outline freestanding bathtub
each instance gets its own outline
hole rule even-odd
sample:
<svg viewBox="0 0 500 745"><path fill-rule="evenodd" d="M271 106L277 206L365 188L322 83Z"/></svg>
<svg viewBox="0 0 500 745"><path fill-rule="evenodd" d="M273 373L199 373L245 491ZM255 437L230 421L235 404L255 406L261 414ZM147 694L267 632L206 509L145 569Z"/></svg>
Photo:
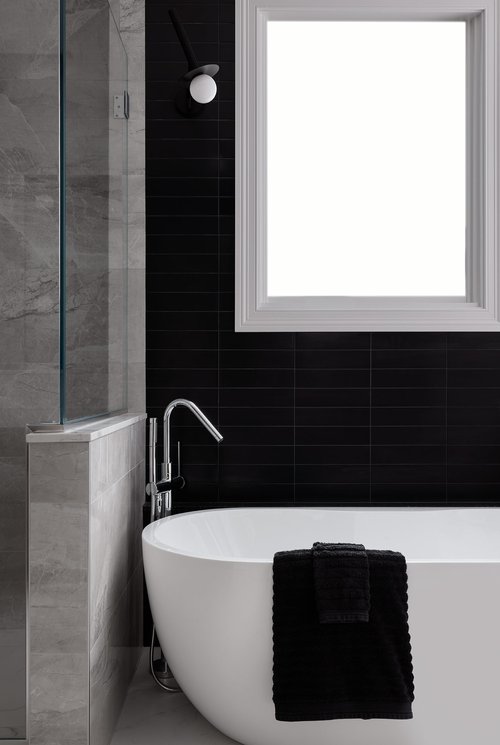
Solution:
<svg viewBox="0 0 500 745"><path fill-rule="evenodd" d="M500 509L268 509L252 508L193 512L159 520L143 531L143 550L147 585L158 636L178 683L197 709L222 732L245 745L472 745L496 745L500 740ZM311 546L314 541L363 543L368 548L400 550L408 559L409 615L415 678L414 719L406 721L388 720L345 720L291 723L275 721L272 694L272 561L275 551Z"/></svg>

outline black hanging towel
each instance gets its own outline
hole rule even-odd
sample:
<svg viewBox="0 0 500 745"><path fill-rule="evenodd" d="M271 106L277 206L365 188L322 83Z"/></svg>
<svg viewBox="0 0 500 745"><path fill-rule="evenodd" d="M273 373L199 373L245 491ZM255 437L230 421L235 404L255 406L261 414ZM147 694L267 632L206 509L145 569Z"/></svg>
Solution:
<svg viewBox="0 0 500 745"><path fill-rule="evenodd" d="M320 623L348 623L367 622L369 618L370 597L368 557L364 546L360 544L321 543L317 542L312 546L313 572L317 610Z"/></svg>
<svg viewBox="0 0 500 745"><path fill-rule="evenodd" d="M354 623L320 623L316 600L312 550L296 550L276 553L273 566L273 648L274 654L273 691L276 719L283 721L302 721L357 718L411 719L414 694L410 639L408 625L406 560L399 552L368 550L370 593L369 621Z"/></svg>

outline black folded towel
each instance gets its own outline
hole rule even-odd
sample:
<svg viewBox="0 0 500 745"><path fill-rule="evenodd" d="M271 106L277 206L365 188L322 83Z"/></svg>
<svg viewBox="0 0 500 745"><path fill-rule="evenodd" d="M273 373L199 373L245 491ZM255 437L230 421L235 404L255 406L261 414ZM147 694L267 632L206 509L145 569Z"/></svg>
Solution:
<svg viewBox="0 0 500 745"><path fill-rule="evenodd" d="M312 548L314 582L318 615L320 623L344 623L369 622L370 593L368 559L365 548L362 544L350 544L314 543Z"/></svg>
<svg viewBox="0 0 500 745"><path fill-rule="evenodd" d="M301 721L352 718L410 719L412 715L413 679L407 608L407 585L406 562L401 554L388 551L367 551L370 577L370 615L367 623L319 623L315 594L312 550L278 552L274 557L273 574L273 642L274 652L273 691L276 719L283 721Z"/></svg>

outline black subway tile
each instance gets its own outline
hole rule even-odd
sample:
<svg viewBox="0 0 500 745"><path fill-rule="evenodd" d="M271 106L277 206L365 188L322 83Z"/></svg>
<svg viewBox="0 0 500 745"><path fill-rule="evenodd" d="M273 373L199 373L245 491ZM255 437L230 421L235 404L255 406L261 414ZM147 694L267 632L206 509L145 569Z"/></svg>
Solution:
<svg viewBox="0 0 500 745"><path fill-rule="evenodd" d="M459 349L474 350L486 350L491 349L496 350L500 350L500 334L493 332L484 332L478 333L468 332L464 333L459 332L448 334L448 340L447 345L449 350Z"/></svg>
<svg viewBox="0 0 500 745"><path fill-rule="evenodd" d="M467 425L459 426L450 425L448 428L448 445L500 445L500 423L497 425L471 426Z"/></svg>
<svg viewBox="0 0 500 745"><path fill-rule="evenodd" d="M371 421L373 426L378 426L399 425L403 426L414 425L432 425L437 426L445 424L446 420L446 409L443 407L398 407L392 408L390 407L380 408L373 408Z"/></svg>
<svg viewBox="0 0 500 745"><path fill-rule="evenodd" d="M296 374L296 386L302 388L359 388L368 387L370 383L370 373L369 369L363 370L315 370L297 369Z"/></svg>
<svg viewBox="0 0 500 745"><path fill-rule="evenodd" d="M444 462L446 457L446 450L444 445L380 445L372 445L371 452L371 462L375 465L383 465L394 464L398 465L425 464L440 464Z"/></svg>
<svg viewBox="0 0 500 745"><path fill-rule="evenodd" d="M500 387L496 388L449 388L447 394L448 406L468 407L473 406L487 406L500 407Z"/></svg>
<svg viewBox="0 0 500 745"><path fill-rule="evenodd" d="M250 388L255 387L270 388L293 387L293 369L259 369L221 369L220 374L220 385L223 387L229 387Z"/></svg>
<svg viewBox="0 0 500 745"><path fill-rule="evenodd" d="M371 401L373 407L402 406L442 406L446 405L447 399L446 387L428 387L426 388L373 388Z"/></svg>
<svg viewBox="0 0 500 745"><path fill-rule="evenodd" d="M448 407L448 421L449 425L494 425L500 421L500 407L474 407Z"/></svg>
<svg viewBox="0 0 500 745"><path fill-rule="evenodd" d="M368 444L354 445L322 445L308 446L298 444L295 449L295 461L298 466L307 466L314 467L340 465L367 465L370 461L370 450Z"/></svg>
<svg viewBox="0 0 500 745"><path fill-rule="evenodd" d="M299 350L315 350L319 351L334 350L369 350L370 346L370 333L325 333L321 332L309 333L296 333L296 348Z"/></svg>
<svg viewBox="0 0 500 745"><path fill-rule="evenodd" d="M219 279L217 273L205 273L201 274L189 273L177 273L171 272L167 273L149 272L146 276L146 293L157 293L161 295L169 294L173 290L177 293L216 293L218 290L218 283ZM155 303L155 298L147 298L151 300L151 309L157 310L161 310L162 296Z"/></svg>
<svg viewBox="0 0 500 745"><path fill-rule="evenodd" d="M435 349L442 350L446 350L446 334L442 333L424 333L414 332L410 333L404 332L389 332L387 333L376 333L372 334L372 346L373 350L431 350Z"/></svg>
<svg viewBox="0 0 500 745"><path fill-rule="evenodd" d="M146 322L148 330L166 330L170 329L196 331L206 331L217 330L218 326L218 318L216 312L193 312L189 311L181 312L173 312L151 311L147 310L146 315Z"/></svg>
<svg viewBox="0 0 500 745"><path fill-rule="evenodd" d="M457 465L466 464L473 464L478 465L485 464L494 465L500 463L500 445L479 445L470 444L466 445L449 445L447 451L447 459L449 464Z"/></svg>
<svg viewBox="0 0 500 745"><path fill-rule="evenodd" d="M210 332L197 330L187 331L181 331L168 329L156 331L148 329L146 335L146 348L152 350L167 350L165 351L178 350L217 349L217 331Z"/></svg>
<svg viewBox="0 0 500 745"><path fill-rule="evenodd" d="M443 421L443 425L431 426L372 426L371 431L372 445L442 445L446 443L447 431Z"/></svg>
<svg viewBox="0 0 500 745"><path fill-rule="evenodd" d="M318 426L322 427L327 426L333 427L342 426L368 426L370 421L370 411L368 407L296 407L296 426L305 426L307 427Z"/></svg>
<svg viewBox="0 0 500 745"><path fill-rule="evenodd" d="M243 407L239 408L231 407L226 408L220 407L220 423L222 427L226 426L285 426L293 426L294 414L292 407L277 407L267 406L262 408L256 407Z"/></svg>
<svg viewBox="0 0 500 745"><path fill-rule="evenodd" d="M368 484L370 480L370 470L368 465L350 465L323 464L319 465L297 465L295 469L295 477L297 485L305 483L310 484L316 483L323 484L336 484L351 483Z"/></svg>
<svg viewBox="0 0 500 745"><path fill-rule="evenodd" d="M369 407L370 403L370 392L369 388L329 388L325 389L319 388L296 388L295 401L297 407Z"/></svg>
<svg viewBox="0 0 500 745"><path fill-rule="evenodd" d="M172 388L178 386L188 386L194 388L212 388L217 386L218 376L216 369L193 369L171 368L163 369L149 368L147 372L147 386L154 388Z"/></svg>
<svg viewBox="0 0 500 745"><path fill-rule="evenodd" d="M293 368L293 351L289 350L239 350L221 349L220 354L220 362L221 368L230 369L277 369L288 369Z"/></svg>
<svg viewBox="0 0 500 745"><path fill-rule="evenodd" d="M441 369L373 369L372 374L372 384L373 388L389 388L412 387L416 388L431 387L446 387L446 368Z"/></svg>
<svg viewBox="0 0 500 745"><path fill-rule="evenodd" d="M352 504L368 504L370 500L370 487L368 483L331 483L327 484L309 483L304 483L296 486L296 492L295 505L304 507L317 505L340 506L348 506Z"/></svg>
<svg viewBox="0 0 500 745"><path fill-rule="evenodd" d="M278 444L281 446L293 446L294 440L294 431L293 427L266 427L258 426L252 427L230 426L224 426L224 442L228 445L237 446L246 445L273 446Z"/></svg>
<svg viewBox="0 0 500 745"><path fill-rule="evenodd" d="M365 445L369 443L369 427L333 427L313 426L311 427L296 427L296 442L297 446L302 445L308 446L325 445Z"/></svg>
<svg viewBox="0 0 500 745"><path fill-rule="evenodd" d="M500 484L500 464L488 464L469 463L465 464L448 464L448 484L456 483L460 484L471 483L496 483Z"/></svg>
<svg viewBox="0 0 500 745"><path fill-rule="evenodd" d="M372 465L372 483L387 484L401 484L446 483L446 468L444 464L440 465L431 464L429 465L403 465L392 464L388 465Z"/></svg>
<svg viewBox="0 0 500 745"><path fill-rule="evenodd" d="M432 506L445 505L447 500L447 489L445 483L399 483L395 484L391 483L374 483L371 488L371 500L374 505L397 506L407 506L428 505ZM400 547L404 552L404 546Z"/></svg>
<svg viewBox="0 0 500 745"><path fill-rule="evenodd" d="M177 398L184 398L192 401L203 409L210 408L216 409L218 402L218 390L216 387L210 388L194 388L187 386L176 386L172 388L162 386L159 388L148 387L147 396L147 407L149 414L152 407L161 407L163 410L169 402Z"/></svg>
<svg viewBox="0 0 500 745"><path fill-rule="evenodd" d="M500 506L500 483L472 483L458 484L450 483L448 486L448 505L457 504L461 506L478 506L483 505Z"/></svg>
<svg viewBox="0 0 500 745"><path fill-rule="evenodd" d="M392 349L394 350L373 350L372 355L372 363L374 368L384 368L389 369L410 368L411 370L426 369L445 368L446 364L446 353L444 349L420 350Z"/></svg>
<svg viewBox="0 0 500 745"><path fill-rule="evenodd" d="M294 487L293 483L287 483L283 484L275 483L265 483L261 482L257 485L254 483L242 483L221 481L219 488L220 499L230 506L267 506L280 505L284 503L293 503L294 495Z"/></svg>
<svg viewBox="0 0 500 745"><path fill-rule="evenodd" d="M498 386L499 380L499 370L491 368L469 369L453 369L449 368L447 374L448 382L448 386L452 388L494 388Z"/></svg>
<svg viewBox="0 0 500 745"><path fill-rule="evenodd" d="M192 370L205 369L217 370L218 353L216 349L208 350L191 349L173 352L170 348L161 350L147 350L146 357L146 363L148 370L159 369L173 369L180 368Z"/></svg>
<svg viewBox="0 0 500 745"><path fill-rule="evenodd" d="M495 349L479 350L474 349L470 350L465 349L450 349L448 352L448 364L450 368L487 368L500 369L500 348Z"/></svg>
<svg viewBox="0 0 500 745"><path fill-rule="evenodd" d="M294 388L232 388L224 387L220 389L220 407L288 407L293 409L294 403Z"/></svg>
<svg viewBox="0 0 500 745"><path fill-rule="evenodd" d="M294 451L293 446L275 445L276 446L264 445L228 445L224 440L220 447L220 463L223 465L229 465L236 466L243 465L247 466L252 465L293 465L294 461Z"/></svg>
<svg viewBox="0 0 500 745"><path fill-rule="evenodd" d="M370 356L367 350L337 350L297 350L296 355L296 361L297 369L319 369L323 370L358 369L365 369L370 367Z"/></svg>
<svg viewBox="0 0 500 745"><path fill-rule="evenodd" d="M245 484L249 485L262 483L273 484L289 484L293 483L293 465L242 464L237 465L225 464L221 464L220 469L220 476L221 482L226 484L233 482Z"/></svg>

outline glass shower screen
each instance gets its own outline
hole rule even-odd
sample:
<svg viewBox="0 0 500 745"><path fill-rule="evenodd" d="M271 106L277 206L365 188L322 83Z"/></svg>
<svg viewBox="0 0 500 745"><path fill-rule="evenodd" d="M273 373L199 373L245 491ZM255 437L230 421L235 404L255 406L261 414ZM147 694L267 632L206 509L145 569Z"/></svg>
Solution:
<svg viewBox="0 0 500 745"><path fill-rule="evenodd" d="M106 0L93 1L84 23L80 3L75 0L66 0L63 65L63 107L61 113L62 150L61 209L62 226L61 265L63 307L61 313L61 421L77 420L126 409L126 376L127 224L127 119L123 117L123 98L127 88L127 56L117 27Z"/></svg>

